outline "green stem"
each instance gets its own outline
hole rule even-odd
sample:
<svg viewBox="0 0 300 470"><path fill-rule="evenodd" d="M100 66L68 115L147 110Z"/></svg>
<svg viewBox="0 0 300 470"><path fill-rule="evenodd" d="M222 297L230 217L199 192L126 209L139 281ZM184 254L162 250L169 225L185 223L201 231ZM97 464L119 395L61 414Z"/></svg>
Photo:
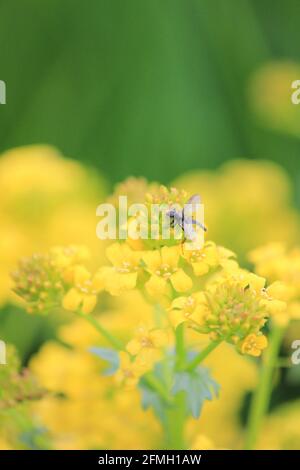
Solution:
<svg viewBox="0 0 300 470"><path fill-rule="evenodd" d="M78 311L77 310L76 314L87 321L105 338L112 346L118 350L123 350L124 348L121 342L107 331L94 317L88 314L83 314L82 312Z"/></svg>
<svg viewBox="0 0 300 470"><path fill-rule="evenodd" d="M143 379L149 387L158 393L158 394L164 401L168 406L173 405L173 401L171 397L169 395L163 384L153 375L154 374L150 372L144 376Z"/></svg>
<svg viewBox="0 0 300 470"><path fill-rule="evenodd" d="M184 323L182 323L177 327L176 332L176 367L179 371L183 369L185 364L186 358L184 331Z"/></svg>
<svg viewBox="0 0 300 470"><path fill-rule="evenodd" d="M221 339L217 341L211 341L206 348L205 348L187 365L186 369L187 371L191 371L195 369L214 349L221 343Z"/></svg>
<svg viewBox="0 0 300 470"><path fill-rule="evenodd" d="M272 390L272 381L282 339L284 332L284 328L274 325L269 336L269 346L265 353L263 363L260 372L259 382L252 399L250 408L248 425L245 448L248 450L255 448L261 428L263 419L268 409Z"/></svg>
<svg viewBox="0 0 300 470"><path fill-rule="evenodd" d="M165 421L164 425L165 433L165 443L167 449L180 450L185 448L185 440L184 435L186 419L186 399L184 391L175 395L173 402L173 406L165 409ZM184 322L177 327L175 334L176 349L175 353L176 353L175 367L173 372L174 374L178 371L183 370L186 362L186 356L184 332Z"/></svg>
<svg viewBox="0 0 300 470"><path fill-rule="evenodd" d="M186 410L185 393L180 391L174 398L174 402L173 406L165 409L165 420L164 424L165 436L165 444L167 450L182 450L186 448L185 443L184 433L186 420Z"/></svg>

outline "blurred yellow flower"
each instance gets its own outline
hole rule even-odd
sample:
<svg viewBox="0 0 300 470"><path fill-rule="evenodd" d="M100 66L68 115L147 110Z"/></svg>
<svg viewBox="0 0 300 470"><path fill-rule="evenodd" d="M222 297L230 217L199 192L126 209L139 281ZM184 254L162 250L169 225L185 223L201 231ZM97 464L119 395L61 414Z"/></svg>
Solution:
<svg viewBox="0 0 300 470"><path fill-rule="evenodd" d="M157 329L149 329L142 326L138 328L136 333L136 337L129 341L126 347L127 351L132 355L136 355L145 349L155 350L160 349L167 345L168 338L167 334L165 330Z"/></svg>
<svg viewBox="0 0 300 470"><path fill-rule="evenodd" d="M143 357L139 356L133 359L132 359L128 353L124 352L120 352L120 364L118 369L115 375L115 379L118 384L126 387L124 388L131 389L136 386L140 378L145 372L148 367L148 365L145 361Z"/></svg>
<svg viewBox="0 0 300 470"><path fill-rule="evenodd" d="M221 390L218 399L207 402L206 406L204 407L199 420L191 420L188 424L188 434L192 443L198 434L202 434L208 437L212 442L217 444L218 448L239 449L243 448L243 429L240 415L246 395L251 390L257 385L257 369L254 362L249 360L248 356L238 354L229 344L223 343L206 359L206 364L211 370L216 380L220 384ZM207 343L205 341L205 336L200 336L203 349Z"/></svg>
<svg viewBox="0 0 300 470"><path fill-rule="evenodd" d="M272 284L268 287L266 291L270 299L277 299L277 301L273 300L270 306L270 312L274 321L283 326L287 326L290 320L300 320L299 310L300 300L300 250L297 246L289 251L284 245L271 243L265 246L262 246L250 252L249 259L254 263L255 271L259 274L264 275Z"/></svg>
<svg viewBox="0 0 300 470"><path fill-rule="evenodd" d="M57 244L87 244L93 254L93 262L97 264L103 260L104 248L104 243L95 237L95 208L103 199L106 192L106 185L103 179L94 172L88 170L78 162L65 158L55 149L49 146L34 145L10 150L0 155L0 185L2 193L0 204L1 236L0 245L0 276L1 280L0 299L0 304L4 303L9 299L15 301L15 297L10 296L9 274L19 258L29 255L33 252L44 251Z"/></svg>
<svg viewBox="0 0 300 470"><path fill-rule="evenodd" d="M242 353L250 355L256 357L260 356L263 350L267 347L268 343L266 336L263 335L249 334L243 341L240 347Z"/></svg>
<svg viewBox="0 0 300 470"><path fill-rule="evenodd" d="M100 376L99 359L87 352L87 348L96 343L96 336L84 320L78 319L75 332L73 324L63 327L63 338L70 340L73 348L67 348L54 342L47 342L38 354L31 361L30 368L40 380L41 384L51 392L42 400L31 405L31 409L37 423L48 428L55 449L97 449L101 448L114 449L122 448L127 449L139 449L156 448L156 443L160 438L160 431L151 413L141 410L139 406L139 394L137 390L131 388L129 393L124 393L124 389L115 388L111 377ZM116 429L122 428L126 422L126 433L115 433Z"/></svg>
<svg viewBox="0 0 300 470"><path fill-rule="evenodd" d="M70 282L75 285L67 292L63 298L62 303L63 306L66 310L75 311L81 310L81 312L87 314L92 312L96 305L97 301L97 283L95 283L89 271L83 266L78 265L73 268L73 282Z"/></svg>

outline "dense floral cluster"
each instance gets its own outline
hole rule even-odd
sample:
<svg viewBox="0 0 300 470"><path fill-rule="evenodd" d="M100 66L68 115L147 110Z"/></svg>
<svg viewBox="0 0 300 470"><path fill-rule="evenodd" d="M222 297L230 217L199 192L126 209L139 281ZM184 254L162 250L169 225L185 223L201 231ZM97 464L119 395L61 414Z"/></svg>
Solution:
<svg viewBox="0 0 300 470"><path fill-rule="evenodd" d="M279 242L250 252L255 274L240 267L234 252L210 240L189 250L183 232L181 239L162 240L161 234L163 222L160 218L155 239L139 240L129 237L125 240L112 242L105 250L99 241L99 255L90 262L86 247L71 245L49 248L51 237L36 247L43 253L21 260L18 269L12 273L15 293L25 302L28 312L42 314L61 309L73 312L78 318L57 333L62 343L48 342L32 360L30 366L44 388L36 393L17 393L13 406L19 398L42 398L31 406L36 422L47 427L56 448L157 448L161 446L173 448L215 448L214 442L222 447L242 447L240 428L233 418L245 392L256 385L255 361L249 361L245 356L259 357L268 345L267 332L272 332L273 324L286 325L289 320L299 318L300 286L300 251L296 249L288 251ZM119 195L127 195L129 203L144 203L150 210L151 204L183 204L200 188L205 200L209 234L215 240L227 240L230 247L241 253L270 237L269 233L277 224L278 206L285 212L286 223L281 223L276 238L285 239L287 230L292 240L299 221L290 206L285 177L277 167L238 162L225 168L218 174L185 176L178 183L179 189L166 187L140 179L131 178L117 187L110 199L117 207ZM211 379L201 386L203 378L207 377L202 362L213 351L206 361L215 371L216 378L222 385L221 398L202 408L203 400L212 398ZM180 426L188 425L185 434L170 443L173 429L177 429L180 412L183 417ZM67 163L80 187L85 188L85 173ZM257 190L251 192L251 209L246 198L235 196L247 193L239 187L240 181L251 189L254 183ZM59 157L44 149L50 167L65 164ZM81 224L94 230L94 197L90 195L92 218ZM32 384L32 377L19 373L13 377L22 385ZM73 187L70 187L64 206L72 210ZM151 412L139 407L141 395L143 408L152 407L162 426L160 430ZM123 426L125 422L130 422L126 433L116 438L115 429ZM186 417L197 402L198 411L189 413L195 417L201 413L201 421L190 420ZM275 204L265 193L272 193L275 185L278 189ZM252 210L257 213L255 236L251 228L253 218ZM185 391L184 403L178 400L176 389ZM14 254L30 252L33 242ZM45 201L50 204L51 198L45 182ZM218 434L225 422L229 423L223 436ZM70 234L61 240L69 242L72 238ZM222 212L230 219L226 224ZM13 256L6 265L11 268ZM42 188L37 184L37 190L44 194ZM270 316L273 320L264 328ZM132 217L127 223L135 225ZM85 204L81 214L87 213ZM237 229L240 236L232 236Z"/></svg>
<svg viewBox="0 0 300 470"><path fill-rule="evenodd" d="M141 377L145 376L163 356L165 351L174 344L178 328L184 325L201 334L207 334L212 342L218 343L225 341L235 346L238 352L258 357L267 345L267 340L261 331L270 313L285 309L285 302L275 299L276 289L270 285L266 290L265 279L240 268L232 252L211 242L190 250L185 249L184 241L172 240L171 246L161 246L161 240L153 241L151 247L145 240L139 240L138 250L129 240L124 242L114 242L105 250L111 265L100 267L93 277L82 263L86 254L83 249L69 248L56 248L44 256L36 256L22 263L18 272L13 275L16 281L16 292L26 300L30 309L44 310L60 304L67 310L89 315L96 306L98 293L104 290L114 296L118 296L130 290L138 289L150 303L160 304L165 315L160 326L153 322L145 327L142 314L135 336L124 345L113 340L114 345L118 344L119 354L119 362L116 374L116 382L130 388L137 385ZM169 204L186 201L186 192L160 187L153 194L145 193L146 201L160 203L165 202Z"/></svg>
<svg viewBox="0 0 300 470"><path fill-rule="evenodd" d="M83 247L69 246L71 247L56 247L52 249L46 254L36 254L29 258L22 259L19 264L19 269L12 273L15 284L14 292L27 302L27 311L30 313L38 312L44 314L50 310L59 307L61 303L69 305L71 297L72 306L72 310L75 310L81 306L83 312L89 311L94 308L96 301L96 289L90 279L90 275L88 271L81 263L88 258L88 250Z"/></svg>

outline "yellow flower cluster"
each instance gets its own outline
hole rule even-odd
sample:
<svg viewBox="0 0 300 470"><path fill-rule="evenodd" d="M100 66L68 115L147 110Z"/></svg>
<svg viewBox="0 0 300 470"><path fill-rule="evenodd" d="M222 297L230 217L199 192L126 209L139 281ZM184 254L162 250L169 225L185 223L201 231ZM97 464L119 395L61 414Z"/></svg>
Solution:
<svg viewBox="0 0 300 470"><path fill-rule="evenodd" d="M243 270L235 270L230 273L226 272L207 284L205 289L188 297L178 297L172 302L170 314L172 320L175 325L186 322L201 333L208 333L213 341L226 341L237 346L237 348L241 353L255 356L259 356L261 352L267 345L267 339L260 332L274 306L278 301L270 297L264 288L265 279ZM284 302L281 308L285 308Z"/></svg>
<svg viewBox="0 0 300 470"><path fill-rule="evenodd" d="M276 298L275 285L265 289L265 279L239 268L232 252L207 241L202 247L189 252L179 245L154 249L136 251L130 248L127 243L114 243L107 250L107 256L112 263L113 267L101 267L95 277L111 295L119 295L130 289L139 288L151 300L159 301L167 308L169 321L175 327L184 322L201 333L210 334L211 339L219 341L224 340L236 345L238 350L243 353L258 356L267 345L267 340L260 332L269 314L275 311L284 311L286 304ZM133 362L125 355L123 359L125 373L136 378L143 369L141 362ZM134 371L129 372L130 366Z"/></svg>
<svg viewBox="0 0 300 470"><path fill-rule="evenodd" d="M102 262L104 251L102 242L94 236L95 220L95 208L104 198L106 191L106 185L101 177L97 176L96 172L84 167L78 162L65 158L54 148L44 145L35 145L12 149L0 155L0 185L1 189L0 210L1 235L0 244L0 306L11 300L11 286L9 274L19 259L29 255L34 252L42 252L58 244L66 245L70 244L87 245L92 252L95 266Z"/></svg>
<svg viewBox="0 0 300 470"><path fill-rule="evenodd" d="M14 290L17 295L26 301L28 313L38 312L42 314L46 313L50 310L56 308L62 304L65 309L75 311L80 308L83 313L88 313L93 310L97 300L96 294L97 290L96 283L91 278L90 274L87 270L81 263L88 258L88 250L84 247L71 246L69 247L56 247L52 249L45 255L36 254L29 258L22 259L19 264L19 269L12 273L15 284Z"/></svg>
<svg viewBox="0 0 300 470"><path fill-rule="evenodd" d="M267 290L268 294L277 298L278 300L271 312L273 320L280 325L284 326L288 324L290 320L300 320L300 249L296 248L289 250L282 243L273 243L258 248L249 253L249 259L254 265L255 269L258 274L264 276L272 283ZM284 309L280 308L284 303L288 306Z"/></svg>
<svg viewBox="0 0 300 470"><path fill-rule="evenodd" d="M19 270L13 275L16 286L15 290L27 303L31 310L43 312L55 307L75 312L92 324L112 349L104 349L106 353L117 359L114 365L114 382L130 390L133 398L137 385L150 394L156 393L158 398L173 409L176 397L175 384L187 387L186 396L191 396L194 385L200 386L199 364L218 343L229 343L241 354L258 357L267 346L267 339L262 330L269 316L285 316L288 298L283 295L282 286L265 270L258 268L257 275L240 267L233 252L210 241L195 246L190 250L182 235L182 240L172 238L166 243L161 236L152 240L131 240L112 243L106 250L106 256L110 264L102 266L92 275L85 265L86 249L73 247L52 249L45 255L35 256L22 262ZM58 392L59 396L51 396L41 402L39 413L44 415L54 433L61 427L55 414L67 413L61 442L57 444L58 448L107 446L112 449L115 444L106 439L111 433L109 419L100 423L104 430L100 435L95 418L104 413L107 398L112 399L112 406L119 402L121 389L113 386L112 378L99 378L87 389L77 384L78 376L72 374L78 365L80 381L86 386L89 376L95 374L99 359L81 351L82 319L61 333L61 338L72 346L71 351L55 344L46 346L45 358L53 357L52 371L43 377L42 383L51 390ZM185 191L153 185L148 187L144 182L137 188L138 200L150 204L185 204L189 195ZM102 306L109 304L112 308L119 304L121 315L117 315L117 329L113 315L91 314L97 307L98 295L101 291ZM83 425L83 414L86 419L86 408L92 399L94 414L86 421L94 432L86 433L83 441L76 441ZM155 375L160 366L162 358L166 359L171 370L171 379L166 383ZM124 314L124 298L131 294L137 303L128 315ZM196 338L195 347L203 336L209 341L206 347L197 354L190 342L191 337ZM39 359L37 369L34 360L32 366L39 376L43 374ZM119 416L126 417L130 410L124 404ZM100 343L98 350L100 358L104 351ZM118 420L118 411L114 409L114 419ZM149 316L150 305L156 307ZM107 301L107 292L114 298ZM266 256L267 250L263 250L261 257ZM266 285L266 276L272 284ZM126 442L127 449L133 444ZM72 377L68 383L68 372ZM185 383L181 377L188 377ZM162 226L157 229L160 235ZM63 396L68 401L62 402Z"/></svg>
<svg viewBox="0 0 300 470"><path fill-rule="evenodd" d="M215 341L227 341L235 345L240 352L258 356L267 344L266 339L259 333L270 313L284 312L286 302L276 299L277 290L274 284L265 289L265 279L239 268L232 252L211 242L190 250L185 249L185 244L178 240L173 240L173 246L160 246L161 239L157 247L149 247L143 239L143 249L134 250L128 242L115 242L107 248L106 253L112 266L102 266L93 277L81 262L85 255L84 250L58 248L50 251L48 255L36 256L22 263L20 270L14 274L16 285L16 292L28 302L29 308L43 311L60 302L65 309L88 314L92 312L97 302L97 292L105 290L115 297L137 287L152 302L159 302L167 309L169 321L176 328L180 323L187 322L188 326L208 335ZM136 380L145 370L145 356L131 350L132 344L122 353L121 367L118 375ZM153 195L147 194L146 199L155 203L185 201L187 193L161 187ZM155 326L151 326L150 333L140 334L142 344L153 347Z"/></svg>

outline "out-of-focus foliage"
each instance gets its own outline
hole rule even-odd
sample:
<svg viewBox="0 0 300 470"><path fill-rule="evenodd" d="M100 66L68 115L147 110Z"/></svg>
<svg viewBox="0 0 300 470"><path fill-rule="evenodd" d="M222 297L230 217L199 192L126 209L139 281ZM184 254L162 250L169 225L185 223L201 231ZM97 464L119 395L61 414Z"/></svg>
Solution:
<svg viewBox="0 0 300 470"><path fill-rule="evenodd" d="M138 0L91 0L84 6L80 0L5 0L0 4L0 49L1 79L7 82L7 105L0 107L0 151L19 145L44 142L54 145L68 155L93 163L113 181L124 179L131 173L166 182L183 172L195 168L215 168L226 159L242 156L271 159L282 163L296 178L299 174L299 141L294 139L286 128L286 135L271 131L269 123L258 120L247 91L257 71L272 60L299 63L298 30L299 4L297 0L280 1L264 0L171 0L146 2ZM293 106L289 98L287 106L299 122L300 107ZM277 74L270 82L268 97L278 81ZM273 93L272 109L281 97Z"/></svg>
<svg viewBox="0 0 300 470"><path fill-rule="evenodd" d="M262 124L266 126L285 133L300 137L300 114L297 105L292 105L291 100L292 93L296 91L292 86L293 82L299 79L300 75L300 63L279 61L277 62L268 62L258 69L250 80L249 87L249 104L257 115Z"/></svg>
<svg viewBox="0 0 300 470"><path fill-rule="evenodd" d="M0 449L6 449L15 448L19 449L48 448L48 441L46 435L46 429L35 425L34 420L29 412L29 404L37 401L43 398L46 393L45 389L41 387L36 378L29 369L21 369L20 362L16 350L12 345L7 345L6 365L1 364L0 371Z"/></svg>
<svg viewBox="0 0 300 470"><path fill-rule="evenodd" d="M300 440L300 431L299 427L300 413L300 401L295 401L279 408L267 418L261 434L261 438L259 444L259 449L292 450L299 450Z"/></svg>
<svg viewBox="0 0 300 470"><path fill-rule="evenodd" d="M11 408L13 408L27 401L40 399L44 395L44 391L38 385L35 379L28 370L20 371L20 364L13 346L9 346L7 349L7 367L1 367L0 372L0 413Z"/></svg>

